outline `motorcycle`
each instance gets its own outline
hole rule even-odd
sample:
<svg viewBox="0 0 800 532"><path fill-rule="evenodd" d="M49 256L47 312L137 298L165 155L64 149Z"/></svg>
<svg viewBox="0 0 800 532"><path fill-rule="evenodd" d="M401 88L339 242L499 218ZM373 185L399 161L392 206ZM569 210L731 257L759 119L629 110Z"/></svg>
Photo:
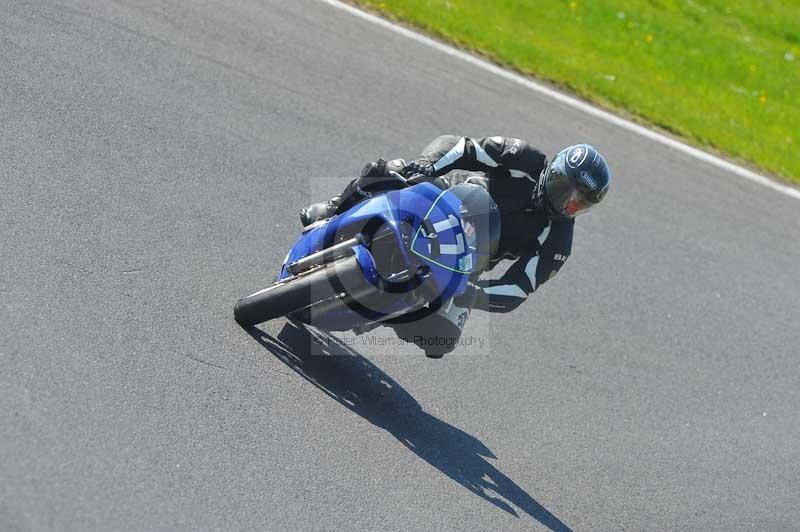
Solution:
<svg viewBox="0 0 800 532"><path fill-rule="evenodd" d="M379 326L414 322L436 312L454 298L464 293L469 280L477 278L497 249L500 233L499 209L485 188L475 184L462 184L443 190L427 182L412 185L396 174L396 186L368 197L345 211L306 227L285 258L276 282L237 301L234 310L235 320L246 327L283 316L327 331L352 331L359 334Z"/></svg>

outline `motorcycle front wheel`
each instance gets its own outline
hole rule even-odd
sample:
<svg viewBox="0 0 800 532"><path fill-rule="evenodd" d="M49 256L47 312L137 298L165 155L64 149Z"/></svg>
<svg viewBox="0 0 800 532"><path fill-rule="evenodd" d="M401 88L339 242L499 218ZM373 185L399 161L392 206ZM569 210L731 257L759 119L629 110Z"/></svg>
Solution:
<svg viewBox="0 0 800 532"><path fill-rule="evenodd" d="M352 256L327 265L278 282L264 289L238 300L234 308L234 316L237 322L244 326L250 326L300 311L319 302L342 296L340 292L342 285L340 279L364 279L356 257Z"/></svg>

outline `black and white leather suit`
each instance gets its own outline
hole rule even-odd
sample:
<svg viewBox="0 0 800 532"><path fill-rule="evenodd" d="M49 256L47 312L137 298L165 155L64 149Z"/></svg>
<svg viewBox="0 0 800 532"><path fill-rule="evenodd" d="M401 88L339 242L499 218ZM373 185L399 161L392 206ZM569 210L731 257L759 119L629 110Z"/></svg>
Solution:
<svg viewBox="0 0 800 532"><path fill-rule="evenodd" d="M476 297L474 308L492 312L507 312L513 310L532 293L557 273L571 253L574 219L551 216L541 197L540 176L547 163L547 158L542 152L520 139L499 136L476 138L443 135L433 140L415 161L432 165L432 175L429 180L441 188L448 188L463 182L478 184L486 188L498 206L501 216L501 235L498 250L490 262L489 270L502 260L510 259L516 261L499 280L480 280L475 283ZM342 195L347 198L367 178L360 178L351 183ZM396 167L404 166L405 161L398 160L389 162Z"/></svg>
<svg viewBox="0 0 800 532"><path fill-rule="evenodd" d="M573 235L574 219L554 216L548 211L542 196L541 175L547 164L547 156L521 139L498 136L475 138L452 135L443 135L433 140L413 162L428 169L430 176L423 178L444 189L466 182L480 185L487 189L498 207L501 215L501 232L498 250L489 263L489 270L503 260L515 261L498 280L477 280L470 284L468 303L461 297L449 302L438 312L418 322L392 325L398 335L421 346L429 356L437 357L455 349L471 308L492 312L508 312L516 308L532 293L556 274L570 255ZM361 176L350 183L340 197L342 211L364 197L360 192L377 183L374 176ZM385 168L401 169L407 164L403 159L386 162ZM438 338L440 342L430 342L431 337Z"/></svg>

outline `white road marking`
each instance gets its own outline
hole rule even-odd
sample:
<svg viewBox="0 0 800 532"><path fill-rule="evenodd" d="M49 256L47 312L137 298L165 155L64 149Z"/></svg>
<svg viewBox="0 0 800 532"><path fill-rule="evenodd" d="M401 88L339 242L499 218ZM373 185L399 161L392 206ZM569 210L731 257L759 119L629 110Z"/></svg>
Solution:
<svg viewBox="0 0 800 532"><path fill-rule="evenodd" d="M759 184L796 199L800 199L800 190L777 182L767 177L711 154L607 112L585 102L493 64L443 43L337 0L318 0L324 3L369 22L373 23L451 56L462 60L505 79L515 82L533 91L551 98L559 102L676 150L748 180Z"/></svg>

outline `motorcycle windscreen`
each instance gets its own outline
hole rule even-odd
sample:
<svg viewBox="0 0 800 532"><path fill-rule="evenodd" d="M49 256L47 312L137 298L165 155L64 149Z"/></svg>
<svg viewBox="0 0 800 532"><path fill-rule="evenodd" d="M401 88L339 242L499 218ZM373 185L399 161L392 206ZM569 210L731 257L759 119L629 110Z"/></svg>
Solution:
<svg viewBox="0 0 800 532"><path fill-rule="evenodd" d="M468 246L472 252L473 258L472 272L478 272L483 271L491 258L496 254L500 240L501 224L499 209L486 189L476 184L460 184L449 190L461 200L460 214L461 224Z"/></svg>

